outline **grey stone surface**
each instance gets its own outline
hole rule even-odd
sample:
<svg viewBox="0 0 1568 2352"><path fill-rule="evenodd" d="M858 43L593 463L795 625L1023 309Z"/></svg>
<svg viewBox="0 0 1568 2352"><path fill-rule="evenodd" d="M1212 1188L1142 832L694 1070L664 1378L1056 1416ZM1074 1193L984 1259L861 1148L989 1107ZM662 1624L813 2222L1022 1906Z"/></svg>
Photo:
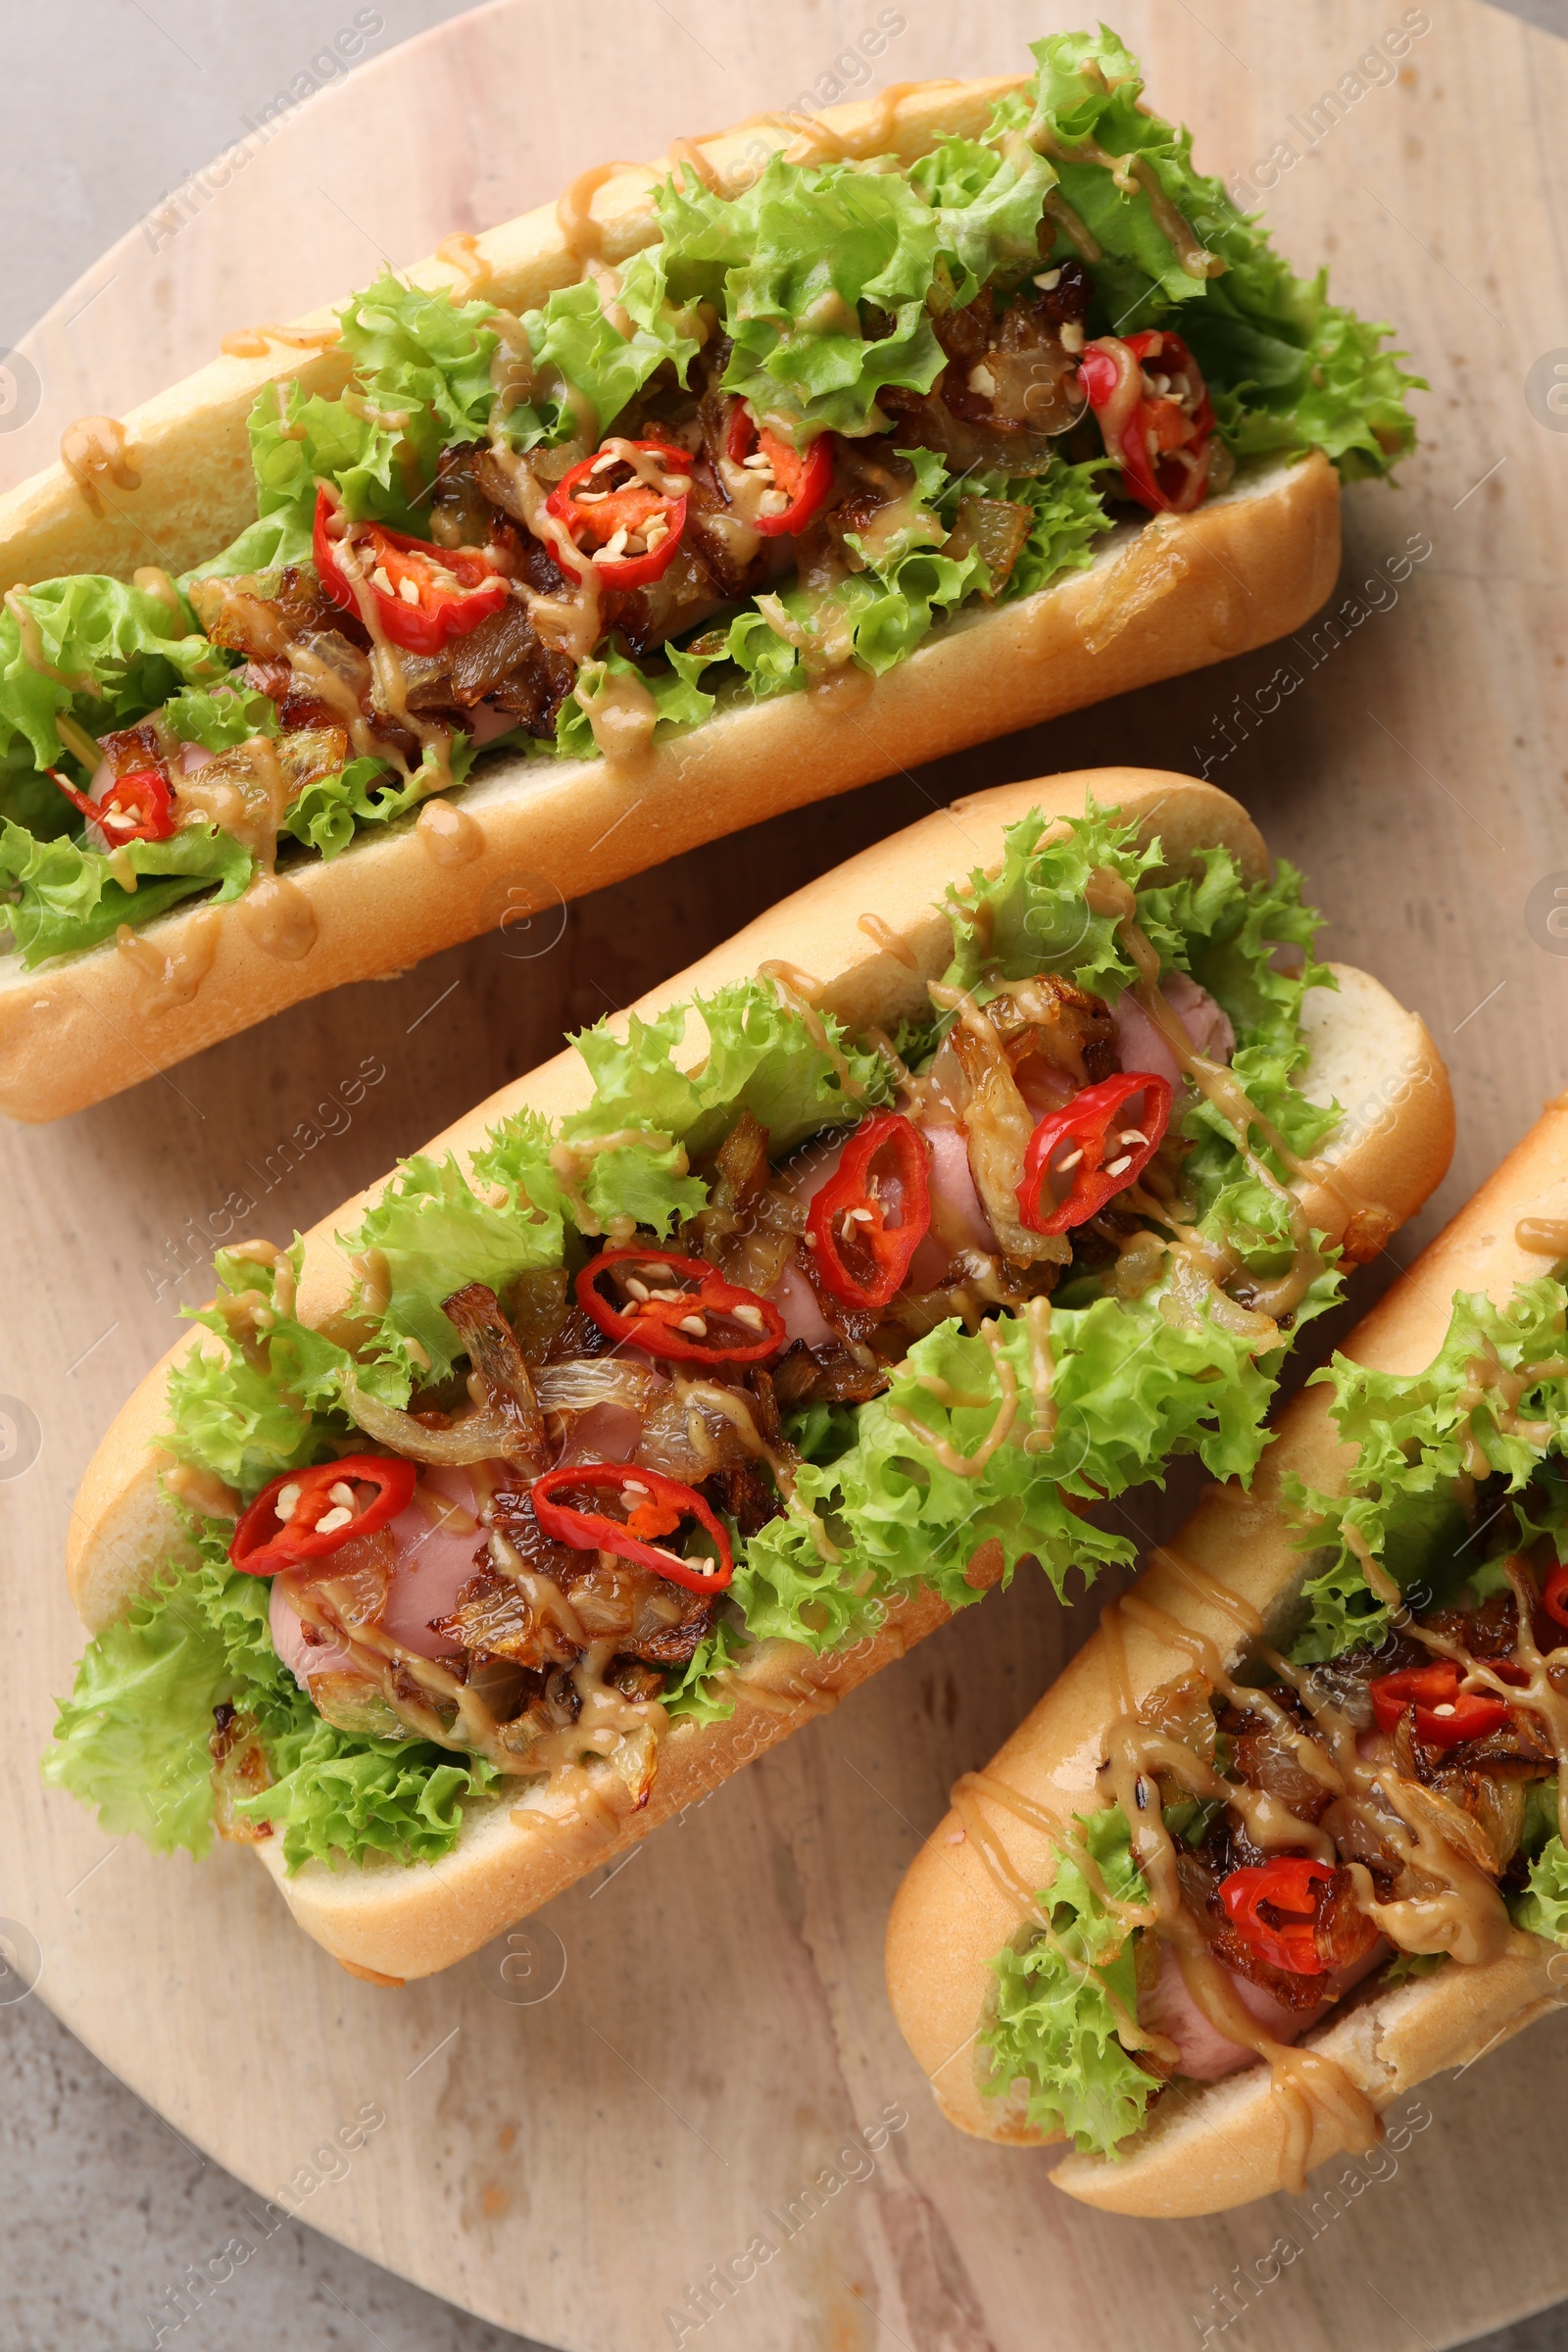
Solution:
<svg viewBox="0 0 1568 2352"><path fill-rule="evenodd" d="M10 2352L245 2352L275 2345L302 2352L538 2352L521 2338L462 2314L299 2223L284 2223L267 2237L259 2199L182 2140L78 2042L34 1997L0 2009L0 2343ZM221 2255L234 2239L253 2249L222 2285L179 2293L187 2265L222 2271Z"/></svg>
<svg viewBox="0 0 1568 2352"><path fill-rule="evenodd" d="M160 2342L183 2352L244 2352L284 2344L293 2352L530 2352L522 2339L468 2318L296 2223L262 2243L222 2288L180 2301L184 2266L205 2263L233 2237L256 2239L249 2192L190 2149L33 1999L0 2012L0 2352L148 2352ZM160 196L240 132L244 117L302 70L355 11L349 0L59 0L25 9L13 0L4 13L9 104L3 179L13 225L0 283L0 348L11 342ZM1472 2345L1468 2352L1568 2352L1568 2305ZM367 55L460 12L462 0L376 0L383 26ZM1568 31L1568 0L1494 0L1551 31Z"/></svg>

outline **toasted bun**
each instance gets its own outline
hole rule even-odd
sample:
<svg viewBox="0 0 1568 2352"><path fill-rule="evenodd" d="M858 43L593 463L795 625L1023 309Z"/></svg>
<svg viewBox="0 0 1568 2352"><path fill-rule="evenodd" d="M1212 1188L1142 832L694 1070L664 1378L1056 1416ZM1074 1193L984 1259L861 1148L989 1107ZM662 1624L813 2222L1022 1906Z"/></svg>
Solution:
<svg viewBox="0 0 1568 2352"><path fill-rule="evenodd" d="M480 828L483 848L465 865L434 863L412 817L329 862L308 856L287 867L316 916L316 944L296 960L278 960L252 938L238 906L179 907L142 930L173 975L167 985L112 944L28 974L11 957L0 980L0 1109L19 1120L50 1120L116 1093L283 1007L347 982L385 975L512 918L600 888L763 817L1268 642L1297 628L1331 593L1339 563L1339 490L1334 468L1317 453L1298 465L1250 471L1193 514L1119 528L1099 545L1094 566L1009 607L965 611L940 626L912 658L875 683L858 671L830 690L719 710L707 724L629 762L491 756L457 799ZM0 501L0 588L80 570L125 575L154 559L177 574L224 546L255 514L245 420L263 385L289 380L330 396L347 380L344 354L275 345L263 360L219 359L125 419L139 483L96 514L64 466L49 467ZM831 110L823 121L847 153L920 155L947 131L975 132L1009 80L917 86L899 102L895 119L875 100ZM550 205L479 238L487 297L525 310L582 273ZM668 162L617 172L592 199L606 261L620 262L658 233L650 193ZM799 134L765 119L702 144L719 184L732 195L751 183L761 157ZM407 273L418 285L462 288L461 272L432 260ZM334 324L325 310L297 322L309 330Z"/></svg>
<svg viewBox="0 0 1568 2352"><path fill-rule="evenodd" d="M950 1813L913 1862L893 1906L887 1940L888 1981L898 2019L947 2116L969 2133L1020 2144L1041 2143L1010 2094L991 2100L980 2091L975 2037L994 1980L988 1965L1019 1924ZM1343 1351L1363 1364L1402 1375L1422 1370L1444 1342L1455 1291L1483 1292L1498 1302L1549 1263L1515 1240L1521 1218L1568 1218L1568 1097L1555 1102L1490 1180L1362 1321ZM1221 2210L1287 2186L1284 2118L1261 2066L1157 2106L1149 2127L1116 2162L1071 2154L1054 2171L1054 2180L1083 2202L1137 2216L1182 2217ZM1358 1999L1302 2039L1339 2060L1380 2111L1435 2072L1460 2064L1537 2016L1555 1996L1550 1945L1520 1934L1495 1964L1445 1970ZM1271 1644L1287 1641L1306 1565L1279 1506L1288 1477L1333 1491L1355 1458L1332 1425L1325 1389L1303 1391L1282 1414L1249 1497L1233 1486L1209 1489L1174 1547L1260 1613ZM985 1771L1063 1820L1094 1808L1103 1731L1115 1708L1101 1637L1095 1635ZM1231 1618L1205 1607L1156 1558L1133 1589L1210 1638L1233 1665L1244 1649ZM1190 1663L1131 1620L1125 1627L1132 1689L1140 1700ZM993 1805L986 1812L1026 1882L1049 1885L1055 1857L1049 1838ZM1320 2114L1307 2162L1316 2166L1347 2145L1338 2128Z"/></svg>
<svg viewBox="0 0 1568 2352"><path fill-rule="evenodd" d="M376 1866L334 1872L313 1863L287 1879L271 1843L258 1849L302 1925L339 1958L386 1977L421 1976L454 1961L719 1783L944 1621L947 1609L924 1592L896 1605L882 1634L838 1657L819 1660L782 1643L764 1647L750 1670L760 1692L722 1725L678 1727L665 1741L649 1803L631 1818L557 1805L515 1814L504 1803L476 1809L454 1853L431 1867ZM1174 868L1205 845L1226 845L1250 879L1266 871L1264 844L1241 807L1213 787L1161 771L1105 769L1005 786L958 803L855 858L775 908L635 1007L644 1016L782 958L821 980L824 1005L856 1028L892 1027L925 1006L925 984L948 964L952 936L940 904L949 883L999 862L1004 830L1037 806L1047 816L1082 814L1089 796L1159 835ZM1314 1057L1307 1091L1370 1105L1339 1164L1400 1220L1440 1179L1451 1147L1452 1113L1446 1076L1424 1028L1367 975L1342 969L1340 992L1309 999ZM156 1453L170 1366L197 1335L189 1335L141 1384L103 1442L79 1488L69 1538L68 1570L76 1608L93 1629L121 1613L179 1539L177 1520L160 1486ZM587 1102L592 1087L581 1058L568 1052L498 1094L428 1147L467 1155L498 1119L527 1104L555 1118ZM306 1237L299 1311L314 1324L347 1303L352 1275L333 1230L352 1228L376 1195L374 1187ZM858 921L873 913L905 942L914 969L872 940ZM687 1040L693 1064L704 1051L700 1020Z"/></svg>

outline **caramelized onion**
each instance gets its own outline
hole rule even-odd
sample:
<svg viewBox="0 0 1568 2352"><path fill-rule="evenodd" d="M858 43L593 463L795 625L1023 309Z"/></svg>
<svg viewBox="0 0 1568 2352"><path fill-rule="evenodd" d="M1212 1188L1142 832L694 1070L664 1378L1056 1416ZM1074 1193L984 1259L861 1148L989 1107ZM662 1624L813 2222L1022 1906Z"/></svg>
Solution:
<svg viewBox="0 0 1568 2352"><path fill-rule="evenodd" d="M536 1384L539 1402L546 1413L575 1416L608 1403L645 1414L670 1384L644 1362L617 1356L571 1358L540 1368Z"/></svg>
<svg viewBox="0 0 1568 2352"><path fill-rule="evenodd" d="M359 1388L351 1374L343 1375L342 1399L346 1411L361 1429L403 1457L425 1463L458 1466L510 1457L516 1434L498 1409L486 1403L444 1430L432 1430L404 1410L384 1404Z"/></svg>

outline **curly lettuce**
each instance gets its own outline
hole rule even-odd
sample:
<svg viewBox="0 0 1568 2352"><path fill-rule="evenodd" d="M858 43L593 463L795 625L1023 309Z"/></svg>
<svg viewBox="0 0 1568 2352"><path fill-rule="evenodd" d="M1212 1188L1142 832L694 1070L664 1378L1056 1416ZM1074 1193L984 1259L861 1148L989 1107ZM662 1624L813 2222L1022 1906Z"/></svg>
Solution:
<svg viewBox="0 0 1568 2352"><path fill-rule="evenodd" d="M214 1835L211 1740L216 1706L226 1703L256 1719L269 1759L272 1785L235 1801L234 1812L257 1829L278 1831L290 1872L308 1861L362 1863L373 1853L404 1864L436 1861L458 1842L466 1800L487 1791L500 1776L481 1756L456 1756L432 1743L345 1734L323 1720L272 1649L268 1630L269 1584L229 1568L220 1536L208 1522L183 1561L171 1563L124 1618L103 1629L82 1653L71 1697L59 1702L55 1735L44 1757L43 1778L95 1809L108 1836L138 1835L154 1851L207 1852Z"/></svg>
<svg viewBox="0 0 1568 2352"><path fill-rule="evenodd" d="M46 840L79 827L80 818L42 770L60 765L68 753L56 721L65 714L95 737L140 717L185 685L211 685L225 674L230 659L209 643L182 603L177 614L159 594L105 575L79 574L10 590L0 608L0 814Z"/></svg>
<svg viewBox="0 0 1568 2352"><path fill-rule="evenodd" d="M913 1345L885 1394L857 1410L852 1442L826 1459L807 1460L797 1477L798 1508L747 1541L732 1588L751 1639L781 1637L823 1652L876 1624L888 1597L923 1586L956 1611L981 1597L967 1576L981 1546L998 1546L1004 1584L1022 1559L1037 1559L1061 1596L1074 1567L1090 1582L1102 1566L1132 1564L1133 1543L1083 1515L1093 1502L1161 1477L1172 1457L1195 1452L1215 1477L1250 1476L1267 1439L1261 1425L1275 1382L1239 1338L1210 1318L1178 1313L1166 1282L1130 1300L1103 1296L1087 1307L1054 1309L1050 1316L1051 1409L1041 1418L1032 1392L1037 1359L1026 1319L1004 1313L973 1337L949 1321Z"/></svg>
<svg viewBox="0 0 1568 2352"><path fill-rule="evenodd" d="M1348 1648L1379 1643L1390 1628L1392 1610L1368 1589L1361 1556L1370 1550L1401 1592L1426 1606L1485 1575L1489 1556L1550 1533L1561 1557L1568 1557L1568 1510L1558 1458L1568 1438L1568 1374L1549 1369L1561 1360L1568 1293L1561 1280L1544 1276L1520 1286L1503 1305L1480 1294L1457 1294L1445 1343L1426 1370L1412 1376L1382 1372L1339 1355L1312 1379L1332 1388L1331 1413L1344 1440L1357 1447L1355 1470L1345 1492L1333 1495L1294 1480L1286 1492L1305 1548L1325 1556L1302 1590L1307 1614L1294 1652L1302 1661L1329 1659ZM1505 1372L1538 1363L1548 1368L1518 1399L1517 1419L1544 1427L1546 1440L1509 1425L1489 1390L1472 1403L1466 1392L1469 1367L1493 1355ZM1477 1447L1493 1484L1484 1490L1495 1516L1481 1544L1462 1498L1475 1465Z"/></svg>
<svg viewBox="0 0 1568 2352"><path fill-rule="evenodd" d="M12 943L28 969L52 957L80 953L114 938L122 923L138 927L195 893L211 891L215 905L240 897L251 877L255 864L251 851L232 834L205 825L184 827L165 841L132 841L110 857L67 839L42 840L9 819L0 828L0 888L12 901L5 912ZM119 877L127 871L135 878L131 888Z"/></svg>
<svg viewBox="0 0 1568 2352"><path fill-rule="evenodd" d="M1127 1931L1071 1851L1062 1853L1054 1882L1037 1899L1052 1921L1049 1936L1038 1930L1003 1951L991 1964L998 1981L993 2015L977 2036L992 2065L983 2088L989 2096L1005 2096L1022 2084L1029 2125L1040 2132L1072 2138L1080 2152L1115 2156L1119 2145L1142 2128L1156 2081L1122 2048L1117 2026L1137 2016L1135 1969L1136 1931ZM1119 1805L1079 1820L1080 1842L1101 1884L1116 1901L1148 1903L1148 1888L1131 1856L1129 1828Z"/></svg>
<svg viewBox="0 0 1568 2352"><path fill-rule="evenodd" d="M1091 328L1121 334L1168 324L1183 335L1208 379L1221 433L1238 457L1290 455L1320 447L1348 480L1386 473L1415 443L1406 395L1426 382L1398 366L1399 355L1384 348L1392 329L1362 320L1327 299L1327 270L1302 280L1273 249L1257 218L1241 214L1218 178L1194 169L1191 133L1145 109L1139 63L1118 36L1102 26L1098 33L1055 34L1032 46L1038 69L1032 87L1001 101L991 130L1018 129L1053 156L1064 197L1102 249L1092 268L1098 294ZM1190 276L1161 228L1141 172L1149 173L1222 270ZM1121 175L1070 155L1090 142L1132 164ZM1052 259L1070 260L1076 250L1064 232L1057 237Z"/></svg>

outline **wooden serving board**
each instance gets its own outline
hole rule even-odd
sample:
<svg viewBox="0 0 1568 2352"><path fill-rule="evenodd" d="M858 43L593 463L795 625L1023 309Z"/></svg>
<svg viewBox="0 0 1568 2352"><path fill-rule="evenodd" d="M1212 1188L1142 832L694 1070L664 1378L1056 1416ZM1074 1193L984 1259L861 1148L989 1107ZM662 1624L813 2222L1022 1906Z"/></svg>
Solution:
<svg viewBox="0 0 1568 2352"><path fill-rule="evenodd" d="M1051 2158L965 2143L940 2122L891 2022L880 1974L883 1920L898 1878L958 1771L984 1761L1093 1621L1032 1581L986 1604L537 1923L438 1980L396 1992L354 1982L298 1934L247 1855L159 1863L37 1784L36 1757L80 1642L59 1567L71 1496L100 1431L204 1288L205 1223L236 1192L255 1229L286 1239L499 1084L853 850L975 785L1108 760L1211 769L1309 875L1335 956L1369 966L1425 1012L1454 1070L1462 1139L1441 1207L1464 1198L1568 1073L1568 856L1563 766L1568 434L1549 398L1568 350L1564 46L1470 0L1437 0L1393 84L1354 68L1400 11L1365 0L1202 0L1201 10L1129 0L1119 14L1161 108L1193 122L1203 161L1232 172L1313 136L1303 110L1337 90L1340 114L1268 197L1287 254L1330 258L1343 295L1400 329L1433 389L1402 489L1351 493L1341 626L775 822L512 933L307 1005L60 1127L0 1135L8 1205L0 1473L7 1641L0 1939L66 2022L189 2139L324 2230L476 2313L575 2352L641 2352L678 2340L858 2352L888 2340L927 2352L1165 2352L1214 2333L1283 2352L1452 2343L1568 2292L1556 2195L1568 2041L1557 2021L1422 2097L1395 2156L1320 2197L1166 2230L1080 2212L1049 2185ZM1065 8L999 0L959 18L941 0L879 8L581 0L572 12L506 0L375 61L298 116L159 251L134 230L29 339L42 389L35 417L0 439L0 470L41 464L72 415L123 408L211 354L225 327L305 308L395 258L546 197L579 168L844 82L1008 70ZM387 2119L346 2157L324 2152L367 2107ZM1158 1529L1155 1504L1133 1497L1129 1526Z"/></svg>

